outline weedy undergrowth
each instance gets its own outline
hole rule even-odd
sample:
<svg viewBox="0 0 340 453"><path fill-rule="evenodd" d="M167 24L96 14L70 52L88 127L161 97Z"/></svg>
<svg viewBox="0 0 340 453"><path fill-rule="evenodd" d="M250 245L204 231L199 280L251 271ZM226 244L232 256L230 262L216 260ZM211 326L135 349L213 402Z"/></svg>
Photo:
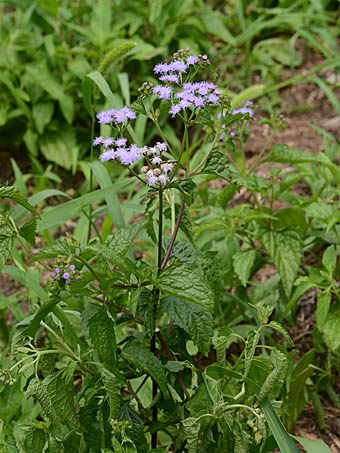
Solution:
<svg viewBox="0 0 340 453"><path fill-rule="evenodd" d="M2 203L1 268L29 288L30 315L17 323L10 336L11 354L3 356L1 399L6 406L0 441L4 451L47 452L208 452L214 450L229 452L268 452L278 447L281 452L299 452L295 440L286 431L279 418L281 393L293 354L287 350L292 342L286 330L271 317L274 306L252 292L247 297L244 289L258 256L255 249L236 250L231 257L239 283L238 292L231 295L225 289L227 278L209 241L200 242L199 237L212 229L202 222L199 230L193 228L189 211L203 178L223 178L227 185L220 205L225 210L232 194L244 184L249 187L258 208L241 227L254 245L254 235L247 223L255 220L255 230L278 269L282 294L288 299L297 273L300 242L296 225L279 224L281 218L273 218L272 205L267 209L260 205L257 196L263 190L277 197L273 184L278 175L274 171L267 185L252 173L266 152L266 146L251 169L247 169L242 145L246 122L254 113L250 104L234 110L215 83L215 72L206 55L193 55L186 49L177 52L169 62L157 64L154 69L160 83L155 86L148 82L141 87L139 99L129 106L112 105L96 114L102 133L93 139L93 146L101 148L99 160L90 163L90 169L103 188L41 213L11 186L0 186L0 196L18 203L14 209L9 203ZM28 244L34 246L36 230L48 234L47 229L61 222L70 213L86 215L85 234L63 236L32 252ZM133 178L137 179L144 207L143 217L126 225L123 207L115 191L129 186ZM156 126L159 138L151 147L137 143L134 126L143 115ZM90 115L94 115L92 79L102 92L111 97L101 73L95 73L84 84L85 102ZM17 240L49 276L45 286L41 286L39 273L28 268L12 246ZM160 125L165 117L181 124L183 135L177 147L170 144ZM251 318L244 311L248 324L238 330L228 326L226 317L237 304L250 310ZM101 228L96 221L92 206L105 197L107 215ZM125 180L112 184L109 175L110 165L118 165L127 170ZM285 243L289 246L292 269L287 273L280 253ZM238 214L231 209L219 220L222 229L229 225ZM286 341L281 344L265 341L273 331ZM282 127L282 118L272 118L273 128ZM20 225L28 210L33 216ZM21 414L14 422L12 407ZM14 265L4 264L11 253ZM212 79L202 81L201 74ZM238 347L232 354L231 345ZM117 229L111 232L112 222Z"/></svg>

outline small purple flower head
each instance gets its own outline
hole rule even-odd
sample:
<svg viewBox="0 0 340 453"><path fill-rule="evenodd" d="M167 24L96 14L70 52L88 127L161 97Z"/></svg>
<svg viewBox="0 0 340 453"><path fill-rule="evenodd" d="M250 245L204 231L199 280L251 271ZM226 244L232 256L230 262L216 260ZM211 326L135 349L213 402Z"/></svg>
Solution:
<svg viewBox="0 0 340 453"><path fill-rule="evenodd" d="M147 177L147 184L150 186L154 186L158 181L158 177L155 176L153 172L153 170L150 170L146 173Z"/></svg>
<svg viewBox="0 0 340 453"><path fill-rule="evenodd" d="M165 174L161 174L158 178L158 180L161 185L165 185L169 180L168 176Z"/></svg>
<svg viewBox="0 0 340 453"><path fill-rule="evenodd" d="M102 141L102 143L104 147L108 147L114 144L114 139L110 137L107 138Z"/></svg>
<svg viewBox="0 0 340 453"><path fill-rule="evenodd" d="M205 101L203 97L199 96L200 97L195 97L194 103L196 108L200 108L204 107L205 103Z"/></svg>
<svg viewBox="0 0 340 453"><path fill-rule="evenodd" d="M125 138L117 138L115 141L115 145L118 147L124 147L126 145L127 139Z"/></svg>
<svg viewBox="0 0 340 453"><path fill-rule="evenodd" d="M99 136L100 137L95 137L95 139L93 141L93 146L97 146L103 143L103 137Z"/></svg>
<svg viewBox="0 0 340 453"><path fill-rule="evenodd" d="M126 106L124 107L120 110L120 111L124 113L127 119L136 119L136 113L131 109Z"/></svg>
<svg viewBox="0 0 340 453"><path fill-rule="evenodd" d="M98 120L99 123L104 124L110 124L113 120L113 118L111 113L108 109L108 111L103 111L99 112L96 116Z"/></svg>
<svg viewBox="0 0 340 453"><path fill-rule="evenodd" d="M170 71L182 73L182 72L186 72L188 65L183 62L184 61L178 60L176 60L174 61L168 65Z"/></svg>
<svg viewBox="0 0 340 453"><path fill-rule="evenodd" d="M69 266L69 268L72 272L75 271L76 268L75 265L74 266L73 264Z"/></svg>
<svg viewBox="0 0 340 453"><path fill-rule="evenodd" d="M173 166L174 167L172 163L165 163L161 165L161 169L162 169L164 173L168 173L168 172L173 170Z"/></svg>
<svg viewBox="0 0 340 453"><path fill-rule="evenodd" d="M173 104L169 112L170 113L172 114L172 118L173 117L181 111L181 108L179 104Z"/></svg>
<svg viewBox="0 0 340 453"><path fill-rule="evenodd" d="M166 75L159 77L159 81L160 80L163 82L174 83L178 84L179 82L179 77L175 74L168 74L170 75Z"/></svg>
<svg viewBox="0 0 340 453"><path fill-rule="evenodd" d="M284 118L284 116L285 115L281 114L280 113L279 118Z"/></svg>
<svg viewBox="0 0 340 453"><path fill-rule="evenodd" d="M162 152L162 151L166 151L167 149L167 144L164 142L157 142L155 146L158 150Z"/></svg>
<svg viewBox="0 0 340 453"><path fill-rule="evenodd" d="M246 114L247 113L251 116L249 117L253 117L253 110L250 108L244 107L239 109L235 109L232 111L232 115L234 115L238 113Z"/></svg>
<svg viewBox="0 0 340 453"><path fill-rule="evenodd" d="M54 272L52 272L51 275L51 277L54 277L52 278L56 277L56 273Z"/></svg>
<svg viewBox="0 0 340 453"><path fill-rule="evenodd" d="M144 166L141 168L141 172L143 173L147 173L149 169L149 167L148 166Z"/></svg>
<svg viewBox="0 0 340 453"><path fill-rule="evenodd" d="M230 134L231 137L234 137L236 135L235 132L231 131Z"/></svg>
<svg viewBox="0 0 340 453"><path fill-rule="evenodd" d="M221 113L218 113L217 118L219 121L221 118ZM225 117L226 113L227 112L223 112L223 117Z"/></svg>
<svg viewBox="0 0 340 453"><path fill-rule="evenodd" d="M253 102L249 100L250 101L245 101L247 102L243 105L246 107L248 107L253 104Z"/></svg>
<svg viewBox="0 0 340 453"><path fill-rule="evenodd" d="M210 94L208 98L208 102L212 104L217 105L219 100L218 96L214 94Z"/></svg>
<svg viewBox="0 0 340 453"><path fill-rule="evenodd" d="M159 156L156 156L151 159L151 163L154 165L157 165L162 164L163 161L162 160Z"/></svg>
<svg viewBox="0 0 340 453"><path fill-rule="evenodd" d="M63 279L65 279L66 280L70 278L70 274L67 272L66 272L62 275Z"/></svg>
<svg viewBox="0 0 340 453"><path fill-rule="evenodd" d="M171 87L163 87L159 85L156 85L153 90L154 94L158 95L160 99L167 100L169 100L171 95L172 89Z"/></svg>
<svg viewBox="0 0 340 453"><path fill-rule="evenodd" d="M112 149L110 150L108 150L101 154L99 158L102 163L110 160L114 160L117 156L117 152L116 152Z"/></svg>
<svg viewBox="0 0 340 453"><path fill-rule="evenodd" d="M156 74L163 73L161 74L165 74L169 72L169 66L165 63L160 63L156 65L155 65L154 69L153 69Z"/></svg>
<svg viewBox="0 0 340 453"><path fill-rule="evenodd" d="M68 279L65 283L65 284L70 285L71 283Z"/></svg>
<svg viewBox="0 0 340 453"><path fill-rule="evenodd" d="M188 56L188 57L186 61L188 65L192 65L196 64L199 60L197 56L192 55Z"/></svg>
<svg viewBox="0 0 340 453"><path fill-rule="evenodd" d="M224 139L224 135L220 135L219 138L220 142L221 141Z"/></svg>
<svg viewBox="0 0 340 453"><path fill-rule="evenodd" d="M55 270L56 274L59 274L61 272L60 268L56 268Z"/></svg>

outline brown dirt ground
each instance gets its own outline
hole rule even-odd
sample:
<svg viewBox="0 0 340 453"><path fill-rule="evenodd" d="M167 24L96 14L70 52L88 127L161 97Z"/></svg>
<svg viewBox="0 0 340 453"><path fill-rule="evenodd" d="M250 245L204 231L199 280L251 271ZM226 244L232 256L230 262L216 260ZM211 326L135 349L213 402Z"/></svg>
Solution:
<svg viewBox="0 0 340 453"><path fill-rule="evenodd" d="M277 134L273 143L283 143L309 152L316 153L322 149L322 136L309 126L316 125L323 128L338 138L340 127L340 119L324 93L315 84L300 83L281 90L280 95L283 100L283 110L286 110L285 119L287 126L285 130ZM331 449L332 453L340 453L340 411L334 408L325 396L321 395L325 412L326 430L321 433L317 423L312 405L308 404L300 417L295 430L296 435L313 439L323 439ZM302 297L297 306L297 319L296 326L289 329L300 355L308 351L312 346L312 339L311 335L314 324L314 317L316 297L315 291L311 290ZM264 125L259 125L254 121L249 123L251 133L246 145L247 156L251 165L268 137L269 129ZM0 274L0 291L5 295L13 294L20 288L5 274ZM256 281L263 282L276 272L272 266L266 265L255 276ZM1 171L0 182L4 182L4 178L13 182L9 159L2 159L4 165ZM29 172L29 163L19 154L13 156L19 163L24 172ZM297 72L304 71L320 62L318 57L308 60ZM333 70L329 68L318 75L324 79L335 78ZM237 203L249 201L249 194L242 189L237 199ZM268 174L269 164L261 166L258 172L262 177ZM283 71L282 80L291 76L288 71ZM297 110L302 106L307 106L312 109L306 111ZM295 190L300 191L306 190L302 185ZM261 117L261 112L257 111L256 118ZM339 90L334 92L339 95ZM289 166L284 166L287 171ZM339 390L339 382L336 386Z"/></svg>

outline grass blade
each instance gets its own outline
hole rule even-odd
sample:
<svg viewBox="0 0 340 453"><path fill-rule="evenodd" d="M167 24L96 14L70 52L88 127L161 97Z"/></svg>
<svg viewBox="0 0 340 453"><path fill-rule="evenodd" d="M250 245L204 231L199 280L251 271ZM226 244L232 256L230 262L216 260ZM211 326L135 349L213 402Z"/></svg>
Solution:
<svg viewBox="0 0 340 453"><path fill-rule="evenodd" d="M108 210L111 216L112 222L116 225L117 229L123 228L126 226L119 199L114 191L111 191L105 198L106 203L108 207ZM112 185L111 179L104 165L97 161L89 164L93 172L101 187L104 188Z"/></svg>

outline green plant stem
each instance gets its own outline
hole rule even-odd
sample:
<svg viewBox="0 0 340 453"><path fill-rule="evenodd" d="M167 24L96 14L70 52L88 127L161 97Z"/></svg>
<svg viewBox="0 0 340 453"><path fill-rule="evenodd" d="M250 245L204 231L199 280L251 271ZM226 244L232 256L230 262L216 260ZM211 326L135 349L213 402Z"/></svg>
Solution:
<svg viewBox="0 0 340 453"><path fill-rule="evenodd" d="M181 203L180 209L176 223L175 228L173 233L167 250L162 263L161 262L160 271L164 269L171 254L172 249L178 232L181 221L183 215L185 203L183 199Z"/></svg>
<svg viewBox="0 0 340 453"><path fill-rule="evenodd" d="M92 117L91 126L91 135L90 156L90 161L92 164L94 157L94 148L93 143L94 137L95 119L96 118ZM88 216L89 222L88 226L87 243L89 242L91 234L92 218L92 204L90 204L89 207L89 214ZM93 190L93 175L92 168L90 168L90 192L94 191Z"/></svg>
<svg viewBox="0 0 340 453"><path fill-rule="evenodd" d="M157 262L158 276L161 271L162 259L162 241L163 219L163 193L162 188L159 188L159 217L158 240L158 258ZM154 324L156 328L157 309L160 292L159 289L156 289L155 294L155 298L153 308ZM156 335L154 334L151 339L150 344L150 349L153 354L156 355ZM158 410L156 405L152 405L152 422L156 424L158 417ZM157 387L157 382L152 378L152 398L155 399L157 395L158 388ZM151 444L152 448L157 448L157 432L152 433Z"/></svg>

